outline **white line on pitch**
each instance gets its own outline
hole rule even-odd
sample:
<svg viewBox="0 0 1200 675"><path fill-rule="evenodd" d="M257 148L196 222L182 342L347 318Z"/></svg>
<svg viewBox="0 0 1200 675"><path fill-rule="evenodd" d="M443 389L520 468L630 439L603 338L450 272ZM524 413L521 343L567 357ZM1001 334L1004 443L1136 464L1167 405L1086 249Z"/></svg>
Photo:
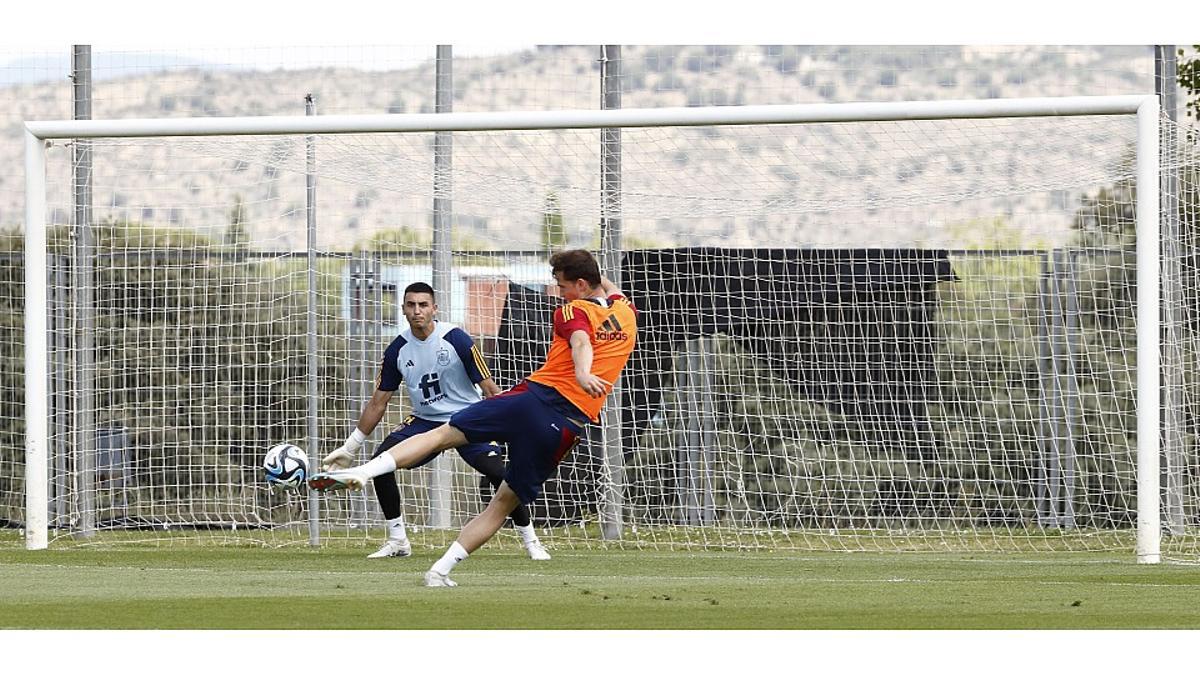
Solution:
<svg viewBox="0 0 1200 675"><path fill-rule="evenodd" d="M610 581L615 582L646 581L650 582L669 581L679 582L698 581L731 582L755 584L776 583L782 580L791 580L816 583L851 585L856 584L948 584L995 583L998 579L919 579L898 577L859 579L843 579L797 576L759 578L719 576L605 575L569 574L571 581ZM273 574L280 573L280 569L260 570L200 568L169 568L118 566L65 565L34 563L13 565L8 567L28 567L96 570L117 570L159 572L182 572L228 574L240 575L258 572ZM1188 589L1198 587L1192 585L1131 582L1113 582L1042 580L1008 580L1013 583L1024 583L1038 585L1060 585L1115 586ZM420 570L406 570L375 571L337 570L292 570L296 575L350 576L370 576L383 575L391 577L408 574L419 574ZM499 573L476 572L467 574L480 578L490 576L505 577L562 579L564 575L531 572Z"/></svg>

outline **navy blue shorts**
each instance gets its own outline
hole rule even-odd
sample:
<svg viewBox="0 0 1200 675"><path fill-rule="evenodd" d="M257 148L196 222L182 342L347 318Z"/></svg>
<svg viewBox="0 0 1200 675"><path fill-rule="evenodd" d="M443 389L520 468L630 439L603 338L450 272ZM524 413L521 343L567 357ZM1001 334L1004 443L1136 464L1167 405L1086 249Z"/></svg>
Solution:
<svg viewBox="0 0 1200 675"><path fill-rule="evenodd" d="M392 431L371 457L375 457L406 439L442 426L445 422L436 422L416 417L408 417L403 424ZM494 455L499 453L503 450L493 443L472 443L455 449L468 465L476 467L475 459L490 454ZM440 453L434 453L419 463L409 468L416 468L432 462Z"/></svg>
<svg viewBox="0 0 1200 675"><path fill-rule="evenodd" d="M554 473L559 463L574 448L583 429L579 423L569 419L529 390L527 384L523 382L509 391L474 404L456 413L451 417L450 424L463 433L470 442L502 441L508 444L508 463L504 480L525 505L537 499L545 481Z"/></svg>

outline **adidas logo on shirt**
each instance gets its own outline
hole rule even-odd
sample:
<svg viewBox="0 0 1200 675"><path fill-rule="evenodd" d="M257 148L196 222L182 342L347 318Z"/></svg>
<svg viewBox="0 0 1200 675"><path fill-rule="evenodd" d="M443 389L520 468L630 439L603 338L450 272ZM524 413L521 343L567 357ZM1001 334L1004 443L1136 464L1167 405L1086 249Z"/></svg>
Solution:
<svg viewBox="0 0 1200 675"><path fill-rule="evenodd" d="M628 335L617 320L615 315L610 315L601 325L595 336L596 340L601 341L624 341L629 339Z"/></svg>

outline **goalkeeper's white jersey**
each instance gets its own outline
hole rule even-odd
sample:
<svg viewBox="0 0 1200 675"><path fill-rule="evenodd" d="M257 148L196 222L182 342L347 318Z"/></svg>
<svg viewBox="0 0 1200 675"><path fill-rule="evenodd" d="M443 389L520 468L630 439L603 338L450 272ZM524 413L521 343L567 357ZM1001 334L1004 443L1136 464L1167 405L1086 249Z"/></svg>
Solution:
<svg viewBox="0 0 1200 675"><path fill-rule="evenodd" d="M456 326L438 321L430 337L419 341L408 328L394 339L385 352L377 384L378 390L395 391L402 382L406 387L414 416L436 422L446 422L457 411L483 399L476 384L490 376L481 354L467 333Z"/></svg>

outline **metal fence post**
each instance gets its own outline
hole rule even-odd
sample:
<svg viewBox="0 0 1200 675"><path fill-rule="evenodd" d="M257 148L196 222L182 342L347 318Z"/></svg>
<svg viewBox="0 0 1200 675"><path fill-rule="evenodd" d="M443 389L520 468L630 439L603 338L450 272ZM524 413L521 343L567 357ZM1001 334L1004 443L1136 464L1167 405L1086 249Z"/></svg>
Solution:
<svg viewBox="0 0 1200 675"><path fill-rule="evenodd" d="M1184 436L1184 376L1183 327L1188 311L1183 285L1182 257L1183 253L1181 225L1179 217L1179 171L1171 160L1176 136L1171 133L1160 134L1163 170L1160 180L1162 219L1162 395L1162 446L1165 528L1173 535L1184 535L1187 521L1184 494L1186 459ZM1167 118L1174 123L1177 113L1177 65L1174 45L1160 45L1155 47L1155 86Z"/></svg>
<svg viewBox="0 0 1200 675"><path fill-rule="evenodd" d="M310 134L306 139L306 207L307 299L307 451L311 470L316 471L320 459L318 369L318 317L316 214L316 137ZM307 497L309 541L310 546L318 546L320 542L320 502L317 492L310 490ZM314 97L309 93L305 98L306 115L311 116L316 114Z"/></svg>
<svg viewBox="0 0 1200 675"><path fill-rule="evenodd" d="M438 302L440 319L449 321L453 310L451 239L452 221L452 132L435 132L434 155L434 192L432 280ZM451 527L450 508L452 458L447 453L443 453L434 460L429 480L429 527L445 529ZM453 65L452 46L438 44L436 54L435 113L450 113L453 108Z"/></svg>
<svg viewBox="0 0 1200 675"><path fill-rule="evenodd" d="M622 416L623 402L622 388L619 383L614 386L601 416L602 474L600 502L601 537L605 539L621 539L623 530L623 511L625 490ZM621 148L621 128L603 128L601 132L601 265L603 273L616 285L621 286L622 269ZM602 110L621 109L621 48L618 44L601 46L601 58Z"/></svg>
<svg viewBox="0 0 1200 675"><path fill-rule="evenodd" d="M74 142L74 208L75 212L74 247L75 271L73 276L77 325L74 331L75 349L75 441L78 503L80 520L77 536L88 537L95 535L96 519L96 452L94 340L95 330L94 294L95 290L94 237L91 226L92 212L92 162L91 141L77 138ZM73 49L72 68L74 106L74 119L83 120L92 118L92 93L91 48L87 45L74 45Z"/></svg>

